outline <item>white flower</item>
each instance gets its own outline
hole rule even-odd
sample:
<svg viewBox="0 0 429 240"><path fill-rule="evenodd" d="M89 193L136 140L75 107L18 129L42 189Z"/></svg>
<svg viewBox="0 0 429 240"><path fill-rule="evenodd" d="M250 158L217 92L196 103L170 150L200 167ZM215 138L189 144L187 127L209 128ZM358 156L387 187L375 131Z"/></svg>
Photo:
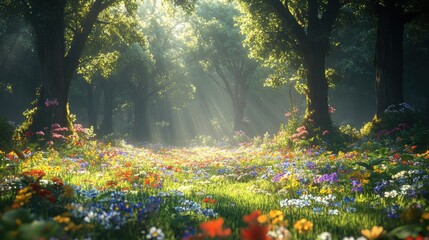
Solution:
<svg viewBox="0 0 429 240"><path fill-rule="evenodd" d="M291 234L288 229L282 226L278 226L277 228L268 232L267 235L268 236L274 239L281 240L288 240L292 238Z"/></svg>
<svg viewBox="0 0 429 240"><path fill-rule="evenodd" d="M402 195L406 195L408 190L412 189L411 185L410 185L406 184L408 185L403 185L400 187L401 193Z"/></svg>
<svg viewBox="0 0 429 240"><path fill-rule="evenodd" d="M89 223L93 221L92 220L96 217L96 214L92 211L90 211L87 216L84 217L84 221Z"/></svg>
<svg viewBox="0 0 429 240"><path fill-rule="evenodd" d="M331 233L327 232L322 232L324 233L319 234L317 238L319 240L332 240L332 236Z"/></svg>
<svg viewBox="0 0 429 240"><path fill-rule="evenodd" d="M329 209L328 212L329 215L339 215L339 211L336 209Z"/></svg>
<svg viewBox="0 0 429 240"><path fill-rule="evenodd" d="M149 230L149 232L146 236L147 239L154 239L161 240L165 238L165 236L161 229L157 229L156 227L152 227Z"/></svg>
<svg viewBox="0 0 429 240"><path fill-rule="evenodd" d="M391 190L393 191L387 192L384 193L384 197L389 198L393 198L397 197L398 193L396 190Z"/></svg>
<svg viewBox="0 0 429 240"><path fill-rule="evenodd" d="M345 237L341 240L354 240L356 239L352 236L350 237ZM355 240L367 240L365 237L361 236L362 237L359 237Z"/></svg>
<svg viewBox="0 0 429 240"><path fill-rule="evenodd" d="M406 171L402 171L396 174L391 177L393 179L403 179L405 178L405 174L407 173Z"/></svg>

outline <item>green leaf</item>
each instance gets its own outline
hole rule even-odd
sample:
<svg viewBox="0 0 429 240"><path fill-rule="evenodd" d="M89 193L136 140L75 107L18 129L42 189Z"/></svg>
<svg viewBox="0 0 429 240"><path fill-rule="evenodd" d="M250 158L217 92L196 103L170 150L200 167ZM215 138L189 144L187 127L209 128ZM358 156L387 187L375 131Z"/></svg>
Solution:
<svg viewBox="0 0 429 240"><path fill-rule="evenodd" d="M25 224L21 225L18 231L21 238L22 239L39 239L52 237L58 235L57 233L60 231L60 226L59 224L55 222L33 221L33 222L29 224Z"/></svg>
<svg viewBox="0 0 429 240"><path fill-rule="evenodd" d="M357 162L354 164L364 167L369 170L372 170L372 167L366 163L362 162Z"/></svg>
<svg viewBox="0 0 429 240"><path fill-rule="evenodd" d="M7 211L2 217L2 221L5 225L7 227L15 228L19 225L16 223L30 223L32 220L31 214L29 210L27 209L14 209L16 210Z"/></svg>
<svg viewBox="0 0 429 240"><path fill-rule="evenodd" d="M370 160L368 164L369 164L370 167L371 165L371 170L372 170L374 166L378 165L386 161L386 159L378 158L380 159L374 159Z"/></svg>
<svg viewBox="0 0 429 240"><path fill-rule="evenodd" d="M386 236L387 238L396 237L400 239L404 239L407 237L412 236L414 237L418 235L423 229L424 228L420 225L415 224L413 225L406 225L398 227L389 232Z"/></svg>

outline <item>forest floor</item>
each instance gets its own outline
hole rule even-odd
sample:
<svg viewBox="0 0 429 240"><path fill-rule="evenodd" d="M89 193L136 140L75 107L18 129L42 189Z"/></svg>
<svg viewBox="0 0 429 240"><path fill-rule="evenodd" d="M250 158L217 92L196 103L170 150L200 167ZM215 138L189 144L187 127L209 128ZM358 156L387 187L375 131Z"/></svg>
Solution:
<svg viewBox="0 0 429 240"><path fill-rule="evenodd" d="M428 236L429 228L428 194L429 184L429 151L419 154L414 152L414 147L388 148L376 142L357 143L351 152L331 152L317 147L297 150L273 149L263 144L258 146L250 144L233 147L186 147L180 148L157 145L137 147L122 142L114 145L92 140L75 142L40 150L31 147L25 151L26 159L22 160L12 153L1 153L0 212L0 239L7 239L61 239L293 239L356 239L363 236L367 239L417 239L421 236Z"/></svg>

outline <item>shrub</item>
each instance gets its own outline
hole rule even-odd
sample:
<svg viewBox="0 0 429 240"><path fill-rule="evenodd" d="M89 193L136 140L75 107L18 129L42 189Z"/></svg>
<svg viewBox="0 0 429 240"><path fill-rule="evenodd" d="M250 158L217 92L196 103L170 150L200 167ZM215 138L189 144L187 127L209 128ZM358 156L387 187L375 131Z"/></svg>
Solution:
<svg viewBox="0 0 429 240"><path fill-rule="evenodd" d="M363 136L383 142L386 144L399 146L410 145L415 145L415 151L425 151L429 146L429 141L428 118L419 110L415 109L405 102L398 105L391 105L378 117L364 125L360 132Z"/></svg>

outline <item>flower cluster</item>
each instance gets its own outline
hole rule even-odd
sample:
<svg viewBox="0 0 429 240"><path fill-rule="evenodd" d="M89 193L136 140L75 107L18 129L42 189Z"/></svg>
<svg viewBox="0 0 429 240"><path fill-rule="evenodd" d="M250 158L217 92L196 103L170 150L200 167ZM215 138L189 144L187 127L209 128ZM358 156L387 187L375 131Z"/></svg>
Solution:
<svg viewBox="0 0 429 240"><path fill-rule="evenodd" d="M297 142L297 141L305 139L308 135L309 134L305 126L302 126L296 129L296 133L290 136L289 139L293 141L293 142Z"/></svg>
<svg viewBox="0 0 429 240"><path fill-rule="evenodd" d="M28 203L32 197L34 192L32 187L28 186L21 189L18 192L18 193L15 198L12 208L19 208L23 206L24 206L24 204Z"/></svg>
<svg viewBox="0 0 429 240"><path fill-rule="evenodd" d="M206 217L216 217L218 214L214 212L214 210L210 208L202 208L201 204L199 204L196 202L186 199L181 199L179 203L179 205L174 208L178 213L183 214L199 214Z"/></svg>
<svg viewBox="0 0 429 240"><path fill-rule="evenodd" d="M303 219L296 221L293 226L294 226L294 229L300 234L308 233L308 232L312 231L313 227L313 223L310 221L304 218Z"/></svg>

